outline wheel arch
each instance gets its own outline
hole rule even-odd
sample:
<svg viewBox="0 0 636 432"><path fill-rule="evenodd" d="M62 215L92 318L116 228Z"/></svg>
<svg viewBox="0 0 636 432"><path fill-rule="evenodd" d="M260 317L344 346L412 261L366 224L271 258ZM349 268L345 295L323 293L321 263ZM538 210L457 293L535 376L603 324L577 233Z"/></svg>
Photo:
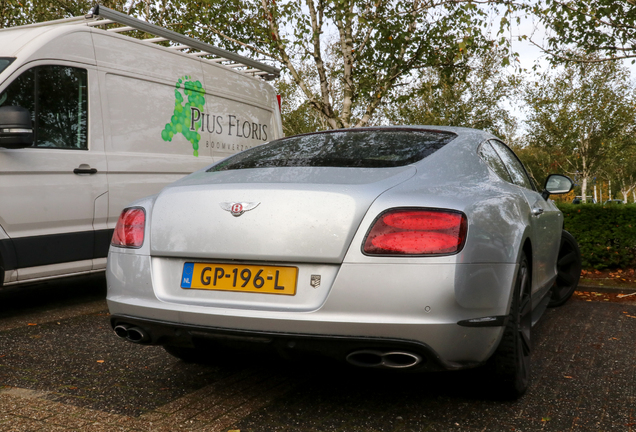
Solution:
<svg viewBox="0 0 636 432"><path fill-rule="evenodd" d="M533 276L532 278L534 265L533 256L533 252L532 243L529 237L527 237L524 241L521 251L523 251L525 254L528 261L529 271L529 275L531 284L532 284L533 278Z"/></svg>
<svg viewBox="0 0 636 432"><path fill-rule="evenodd" d="M4 283L6 271L9 270L13 270L18 268L17 263L17 259L11 238L6 238L0 238L0 287L2 287ZM4 233L0 226L0 235Z"/></svg>

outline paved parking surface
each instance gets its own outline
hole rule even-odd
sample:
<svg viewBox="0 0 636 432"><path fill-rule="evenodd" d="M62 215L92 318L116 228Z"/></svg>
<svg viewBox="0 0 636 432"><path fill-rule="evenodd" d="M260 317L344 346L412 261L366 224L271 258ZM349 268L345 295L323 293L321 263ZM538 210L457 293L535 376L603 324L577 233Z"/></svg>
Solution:
<svg viewBox="0 0 636 432"><path fill-rule="evenodd" d="M356 369L319 359L296 363L261 354L234 352L212 360L208 365L190 365L174 359L158 347L143 347L119 340L110 332L102 282L97 280L72 284L60 284L19 292L0 292L0 431L230 431L431 431L636 431L636 304L590 302L574 299L561 308L551 309L534 330L533 385L526 397L514 402L501 401L488 392L489 382L480 370L424 375L386 373Z"/></svg>

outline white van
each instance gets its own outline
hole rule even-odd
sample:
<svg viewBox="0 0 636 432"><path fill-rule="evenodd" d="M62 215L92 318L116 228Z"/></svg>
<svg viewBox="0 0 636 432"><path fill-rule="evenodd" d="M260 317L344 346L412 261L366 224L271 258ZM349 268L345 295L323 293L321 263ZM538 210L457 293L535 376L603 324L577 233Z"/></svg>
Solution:
<svg viewBox="0 0 636 432"><path fill-rule="evenodd" d="M278 76L278 69L97 5L88 16L0 30L0 287L104 270L111 236L121 210L130 201L156 193L167 184L227 156L283 136L279 105L274 89L265 80ZM154 37L142 40L119 34L127 31L146 32Z"/></svg>

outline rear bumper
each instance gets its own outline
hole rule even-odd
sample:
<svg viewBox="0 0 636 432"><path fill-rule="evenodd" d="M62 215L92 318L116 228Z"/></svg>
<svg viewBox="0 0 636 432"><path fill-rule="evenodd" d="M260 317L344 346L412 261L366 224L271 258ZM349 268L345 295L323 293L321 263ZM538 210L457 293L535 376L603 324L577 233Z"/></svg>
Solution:
<svg viewBox="0 0 636 432"><path fill-rule="evenodd" d="M341 264L329 284L299 289L310 290L323 300L315 304L312 297L301 307L294 298L239 293L251 303L234 301L238 294L204 291L178 291L180 276L179 270L156 270L174 266L167 261L158 266L155 258L128 252L115 252L111 249L107 269L109 309L114 319L151 326L148 331L152 336L148 343L190 346L203 332L218 339L218 335L247 335L247 339L263 337L271 347L285 347L289 342L308 351L334 351L340 359L356 349L407 349L427 359L433 370L471 367L484 362L491 356L500 341L503 329L499 321L490 326L472 327L457 324L477 317L507 317L511 290L514 281L515 265L427 264ZM183 264L176 263L174 269L182 268Z"/></svg>
<svg viewBox="0 0 636 432"><path fill-rule="evenodd" d="M141 331L145 338L133 342L146 345L167 345L189 347L203 347L209 344L274 351L288 358L298 353L306 353L330 357L342 361L347 360L357 366L377 367L391 369L402 369L412 371L435 371L454 370L480 366L479 362L454 363L443 360L432 348L422 342L385 338L361 337L350 337L334 335L319 335L240 330L191 325L120 315L115 315L110 317L112 329L120 326ZM396 353L407 354L418 360L411 366L398 365L390 362L374 361L374 355L378 358ZM368 361L361 361L363 354L367 354Z"/></svg>

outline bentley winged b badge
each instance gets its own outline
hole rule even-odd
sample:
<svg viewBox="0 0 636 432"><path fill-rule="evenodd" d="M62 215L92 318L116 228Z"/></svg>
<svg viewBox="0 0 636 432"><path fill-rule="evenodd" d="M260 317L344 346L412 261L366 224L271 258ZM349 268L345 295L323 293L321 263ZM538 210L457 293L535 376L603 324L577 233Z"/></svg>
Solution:
<svg viewBox="0 0 636 432"><path fill-rule="evenodd" d="M257 207L261 202L221 202L219 204L222 209L230 212L235 217L241 216L245 212L251 210Z"/></svg>

